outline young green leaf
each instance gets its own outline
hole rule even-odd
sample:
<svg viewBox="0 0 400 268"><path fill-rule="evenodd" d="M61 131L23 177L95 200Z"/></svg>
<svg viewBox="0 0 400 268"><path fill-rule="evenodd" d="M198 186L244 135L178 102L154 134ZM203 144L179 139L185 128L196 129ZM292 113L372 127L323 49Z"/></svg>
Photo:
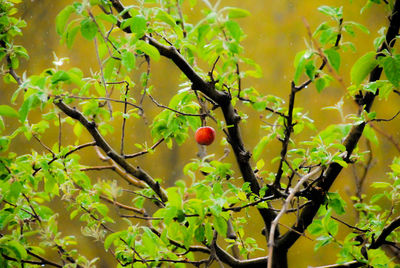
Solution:
<svg viewBox="0 0 400 268"><path fill-rule="evenodd" d="M122 60L121 63L126 67L128 71L130 71L135 68L135 63L136 59L134 55L134 54L129 51L124 51L121 56Z"/></svg>
<svg viewBox="0 0 400 268"><path fill-rule="evenodd" d="M149 56L154 60L157 61L160 59L160 54L158 50L153 46L144 41L140 40L138 40L136 44L136 48Z"/></svg>
<svg viewBox="0 0 400 268"><path fill-rule="evenodd" d="M242 18L249 16L250 16L250 12L244 9L233 7L226 7L221 10L226 11L228 11L228 15L229 19L233 19Z"/></svg>
<svg viewBox="0 0 400 268"><path fill-rule="evenodd" d="M81 23L81 32L83 37L88 40L93 40L97 33L97 27L96 23L89 18L85 18Z"/></svg>
<svg viewBox="0 0 400 268"><path fill-rule="evenodd" d="M19 113L13 108L7 105L0 105L0 116L16 117L17 118L19 117Z"/></svg>
<svg viewBox="0 0 400 268"><path fill-rule="evenodd" d="M376 53L372 51L369 52L365 54L356 61L351 70L351 80L353 84L360 85L361 83L374 68L378 65L378 61L376 59Z"/></svg>
<svg viewBox="0 0 400 268"><path fill-rule="evenodd" d="M395 55L392 57L385 57L382 61L384 72L388 79L394 86L398 87L400 82L400 55Z"/></svg>
<svg viewBox="0 0 400 268"><path fill-rule="evenodd" d="M56 32L60 35L62 35L64 32L65 27L68 20L70 16L75 10L73 6L72 5L68 5L57 15L56 20Z"/></svg>
<svg viewBox="0 0 400 268"><path fill-rule="evenodd" d="M333 48L332 48L324 51L325 54L327 58L330 65L337 71L339 71L339 69L341 61L340 54Z"/></svg>

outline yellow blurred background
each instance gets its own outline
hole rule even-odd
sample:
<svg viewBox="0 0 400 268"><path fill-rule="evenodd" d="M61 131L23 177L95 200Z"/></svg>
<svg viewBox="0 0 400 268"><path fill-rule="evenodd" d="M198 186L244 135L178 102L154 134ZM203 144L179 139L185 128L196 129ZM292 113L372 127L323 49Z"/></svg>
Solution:
<svg viewBox="0 0 400 268"><path fill-rule="evenodd" d="M358 52L347 51L343 56L339 74L343 78L346 85L350 85L349 71L355 60L366 52L373 50L372 40L378 36L377 32L382 26L386 26L388 13L379 6L374 6L360 15L360 9L365 4L365 0L330 0L279 0L250 0L246 1L234 0L222 0L220 5L241 7L250 11L252 16L238 20L247 36L243 43L245 56L254 59L262 68L264 76L260 79L245 79L243 87L254 86L260 93L277 95L287 101L291 82L294 72L293 61L297 52L306 48L307 33L303 18L309 23L312 31L322 22L329 19L316 9L321 5L344 6L344 19L358 22L370 28L370 35L357 31L357 37L344 36L344 41L354 42ZM55 16L66 5L73 2L69 0L25 0L20 6L20 12L23 19L27 21L28 27L24 29L24 36L17 39L16 43L21 44L29 51L30 58L16 71L20 74L25 71L30 75L40 73L44 68L52 67L53 50L58 57L68 57L70 60L67 66L81 68L86 75L90 75L90 70L99 70L93 44L82 39L79 35L71 51L59 43L60 38L55 31ZM189 138L184 145L170 150L163 144L157 148L155 153L132 161L151 173L154 178L162 178L166 185L171 185L178 179L184 179L182 168L191 159L196 157L197 147L193 139ZM322 107L335 105L346 92L338 83L334 82L319 95L313 85L297 95L296 106L304 107L320 131L330 124L341 122L340 114L334 111L321 110ZM337 250L334 246L328 246L314 253L312 242L302 237L289 252L289 267L303 267L335 263ZM167 60L163 59L152 65L152 82L155 86L154 95L161 103L167 104L170 98L177 92L180 73L176 67ZM100 257L97 267L113 267L117 264L109 255L105 255L102 244L82 236L76 222L69 220L69 213L59 208L61 228L67 234L75 234L81 241L78 246L88 258ZM369 174L367 182L384 178L387 166L398 152L382 136L378 147L373 144L374 164ZM148 126L143 119L135 119L128 123L126 151L130 153L136 152L135 143L153 143ZM249 116L247 122L241 124L242 133L247 149L251 150L265 133L259 128L261 123L259 115L243 107ZM339 192L348 203L348 212L343 219L351 224L355 221L349 197L354 193L354 182L350 167L340 175L332 190ZM372 108L377 111L380 118L388 118L395 114L399 106L399 99L389 98L389 102L377 101ZM280 143L276 141L271 143L262 155L268 170L276 170L276 163L270 164L271 159L279 155ZM265 238L260 235L262 223L258 215L254 213L254 219L248 222L249 235L258 236L259 247L266 248ZM31 147L42 152L42 148L34 140L28 141L21 136L13 145L12 150L21 153L29 153ZM0 81L0 104L7 104L15 87ZM388 124L383 123L380 127L398 139L400 135L396 122ZM217 133L217 142L209 148L209 153L215 153L217 158L223 155L223 146L218 146L223 133ZM91 149L86 149L82 160L86 165L98 164ZM147 101L146 115L150 124L155 114L162 111ZM119 179L113 173L90 173L94 181L98 179ZM189 22L197 22L201 13L183 6L189 16ZM345 112L354 113L358 110L351 100L345 98ZM117 127L114 136L107 139L117 148L120 140L120 131ZM53 128L55 132L49 133L45 140L50 145L56 141L58 135L57 128ZM235 175L239 177L233 154L225 160L234 164ZM74 138L65 135L63 144L73 143ZM349 231L346 226L340 225L341 236ZM15 125L7 120L7 127L12 131ZM70 125L63 128L64 133L71 132ZM89 136L81 137L81 142L90 141ZM123 4L128 5L136 1L124 0ZM258 255L265 255L267 251L258 253ZM363 139L360 145L365 148Z"/></svg>

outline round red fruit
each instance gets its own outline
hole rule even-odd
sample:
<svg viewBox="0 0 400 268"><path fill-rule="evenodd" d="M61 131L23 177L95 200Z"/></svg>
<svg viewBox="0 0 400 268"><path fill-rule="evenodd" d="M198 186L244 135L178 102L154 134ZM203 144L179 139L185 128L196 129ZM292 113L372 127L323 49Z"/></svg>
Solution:
<svg viewBox="0 0 400 268"><path fill-rule="evenodd" d="M203 145L211 145L215 138L215 131L212 127L206 126L205 127L201 127L196 130L195 135L195 139L198 144Z"/></svg>

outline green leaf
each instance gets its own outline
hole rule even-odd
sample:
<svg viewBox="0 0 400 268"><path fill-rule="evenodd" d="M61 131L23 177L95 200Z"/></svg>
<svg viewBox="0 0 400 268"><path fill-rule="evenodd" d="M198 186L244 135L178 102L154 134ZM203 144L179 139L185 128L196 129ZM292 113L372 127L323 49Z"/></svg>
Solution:
<svg viewBox="0 0 400 268"><path fill-rule="evenodd" d="M382 61L384 72L388 79L393 85L397 87L399 86L400 78L400 55L395 55L392 57L385 57Z"/></svg>
<svg viewBox="0 0 400 268"><path fill-rule="evenodd" d="M328 61L333 68L337 71L339 71L339 69L341 61L340 55L337 51L337 50L332 48L324 51L324 53L326 56L328 60Z"/></svg>
<svg viewBox="0 0 400 268"><path fill-rule="evenodd" d="M255 160L259 160L258 159L268 143L275 137L275 135L271 135L269 136L265 136L261 138L261 139L255 147L254 147L253 151L253 155Z"/></svg>
<svg viewBox="0 0 400 268"><path fill-rule="evenodd" d="M234 21L230 20L229 20L227 21L226 21L225 25L229 32L236 41L240 41L241 37L243 33L243 32L240 27L238 23Z"/></svg>
<svg viewBox="0 0 400 268"><path fill-rule="evenodd" d="M115 15L102 13L96 16L96 18L98 18L102 20L107 21L113 24L117 24L118 19L114 16Z"/></svg>
<svg viewBox="0 0 400 268"><path fill-rule="evenodd" d="M370 202L372 204L376 203L377 202L383 197L386 195L383 193L378 193L380 194L376 194L371 197Z"/></svg>
<svg viewBox="0 0 400 268"><path fill-rule="evenodd" d="M136 48L149 56L154 60L157 61L160 59L160 54L158 50L153 46L142 40L138 40L136 44Z"/></svg>
<svg viewBox="0 0 400 268"><path fill-rule="evenodd" d="M251 13L248 11L244 9L233 7L227 7L223 9L224 11L228 10L228 15L229 19L243 18L249 16L250 16Z"/></svg>
<svg viewBox="0 0 400 268"><path fill-rule="evenodd" d="M311 223L307 229L310 233L310 234L315 235L319 235L324 231L323 227L321 223L321 220L317 219Z"/></svg>
<svg viewBox="0 0 400 268"><path fill-rule="evenodd" d="M68 5L57 15L56 20L56 32L60 35L62 35L64 32L66 24L70 16L75 10L73 6L72 5Z"/></svg>
<svg viewBox="0 0 400 268"><path fill-rule="evenodd" d="M96 36L97 32L97 27L96 23L89 18L85 18L81 23L81 33L84 38L90 41L91 40Z"/></svg>
<svg viewBox="0 0 400 268"><path fill-rule="evenodd" d="M0 152L4 152L8 150L10 142L10 138L5 136L1 136L3 137L0 137Z"/></svg>
<svg viewBox="0 0 400 268"><path fill-rule="evenodd" d="M157 14L156 18L157 18L166 23L172 27L174 27L176 26L176 22L175 21L171 16L172 15L170 15L164 11L160 9Z"/></svg>
<svg viewBox="0 0 400 268"><path fill-rule="evenodd" d="M104 242L104 247L107 252L108 250L111 245L116 239L120 237L121 233L122 232L115 232L117 233L113 233L109 235L108 235Z"/></svg>
<svg viewBox="0 0 400 268"><path fill-rule="evenodd" d="M325 226L327 232L333 236L336 236L338 232L339 226L338 228L338 223L332 219L330 219L326 221Z"/></svg>
<svg viewBox="0 0 400 268"><path fill-rule="evenodd" d="M379 145L379 140L375 132L370 126L371 125L366 125L365 130L364 128L363 134L368 140L377 145Z"/></svg>
<svg viewBox="0 0 400 268"><path fill-rule="evenodd" d="M195 239L199 242L203 242L205 238L205 229L204 225L200 224L202 225L200 225L196 228L194 233Z"/></svg>
<svg viewBox="0 0 400 268"><path fill-rule="evenodd" d="M74 42L76 36L80 28L79 26L76 26L71 29L68 28L66 35L66 43L68 48L71 48Z"/></svg>
<svg viewBox="0 0 400 268"><path fill-rule="evenodd" d="M308 58L308 52L306 51L302 51L298 53L297 54L294 61L295 72L294 77L294 83L297 84L302 73L303 73L305 66L306 62L306 58Z"/></svg>
<svg viewBox="0 0 400 268"><path fill-rule="evenodd" d="M133 53L132 53L128 51L124 51L121 56L122 61L121 61L124 66L126 67L129 72L136 67L135 66L136 59Z"/></svg>
<svg viewBox="0 0 400 268"><path fill-rule="evenodd" d="M17 118L19 117L19 113L14 109L11 107L7 105L0 105L0 116L16 117Z"/></svg>
<svg viewBox="0 0 400 268"><path fill-rule="evenodd" d="M378 61L376 59L376 53L372 51L365 54L356 61L351 70L351 80L353 84L360 85L361 83L374 68L378 65Z"/></svg>
<svg viewBox="0 0 400 268"><path fill-rule="evenodd" d="M23 246L23 245L19 243L19 242L15 240L10 240L12 241L8 241L6 245L7 245L7 248L13 251L15 257L19 260L25 259L28 257L27 252Z"/></svg>
<svg viewBox="0 0 400 268"><path fill-rule="evenodd" d="M319 248L324 246L332 242L333 238L329 236L322 236L317 238L318 243L315 245L314 249L316 252Z"/></svg>
<svg viewBox="0 0 400 268"><path fill-rule="evenodd" d="M320 78L315 81L315 85L318 92L318 93L322 92L323 89L327 86L326 83L325 79L322 77Z"/></svg>
<svg viewBox="0 0 400 268"><path fill-rule="evenodd" d="M331 208L339 215L343 215L345 212L346 203L341 197L338 193L328 193L328 203Z"/></svg>
<svg viewBox="0 0 400 268"><path fill-rule="evenodd" d="M34 103L37 99L37 97L38 96L32 95L25 99L18 112L19 112L19 118L21 122L25 122L25 121L27 118L28 114L30 110L34 104Z"/></svg>
<svg viewBox="0 0 400 268"><path fill-rule="evenodd" d="M375 182L371 184L371 187L379 189L382 188L386 188L391 187L391 184L386 182Z"/></svg>
<svg viewBox="0 0 400 268"><path fill-rule="evenodd" d="M319 9L318 10L324 14L329 16L333 18L341 18L342 16L342 8L339 8L327 6L321 6L317 8Z"/></svg>
<svg viewBox="0 0 400 268"><path fill-rule="evenodd" d="M17 181L14 181L11 185L8 192L7 191L6 199L11 202L14 203L16 199L17 200L20 195L22 190L22 186L21 182Z"/></svg>
<svg viewBox="0 0 400 268"><path fill-rule="evenodd" d="M146 33L147 27L147 22L145 18L141 15L136 15L135 17L124 20L121 26L122 30L123 29L127 27L130 27L131 31L136 34L137 39L138 38L140 38Z"/></svg>
<svg viewBox="0 0 400 268"><path fill-rule="evenodd" d="M214 216L213 227L217 230L218 234L224 237L226 237L227 231L227 221L221 216Z"/></svg>
<svg viewBox="0 0 400 268"><path fill-rule="evenodd" d="M70 77L67 72L63 71L58 71L52 76L51 81L52 84L57 84L58 82L62 82L69 81L70 79Z"/></svg>
<svg viewBox="0 0 400 268"><path fill-rule="evenodd" d="M316 79L315 78L315 75L317 68L314 61L308 61L305 66L305 71L307 76L312 80Z"/></svg>
<svg viewBox="0 0 400 268"><path fill-rule="evenodd" d="M346 21L346 23L353 25L358 28L363 32L367 34L371 33L370 32L368 28L361 24L353 21Z"/></svg>

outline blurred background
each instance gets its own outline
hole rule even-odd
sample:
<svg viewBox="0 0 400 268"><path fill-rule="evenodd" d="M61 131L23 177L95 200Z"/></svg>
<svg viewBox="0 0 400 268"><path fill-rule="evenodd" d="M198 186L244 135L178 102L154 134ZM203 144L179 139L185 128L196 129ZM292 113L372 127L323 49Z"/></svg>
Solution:
<svg viewBox="0 0 400 268"><path fill-rule="evenodd" d="M277 95L287 101L294 72L293 61L297 52L306 49L307 30L303 22L303 17L309 22L312 31L328 18L316 10L321 5L344 6L344 19L358 22L370 28L370 35L358 31L356 37L344 36L345 40L355 43L357 52L347 51L342 58L340 73L346 85L350 85L349 71L356 59L368 51L373 50L373 41L378 35L378 30L387 24L387 12L380 6L374 6L360 15L360 10L367 0L310 0L306 1L294 0L267 1L263 0L222 0L220 5L241 7L250 11L252 16L238 20L247 36L243 43L245 56L254 59L262 68L264 76L260 79L245 79L243 87L254 86L260 93ZM17 39L15 43L24 45L30 55L30 60L24 62L17 72L21 74L26 71L27 75L37 74L46 68L53 66L54 52L59 58L66 57L70 59L66 66L81 68L87 76L91 70L99 71L93 44L84 40L79 34L71 50L60 44L60 39L55 30L55 17L64 6L73 2L69 0L26 0L19 5L22 18L29 24L24 30L24 36ZM189 160L196 157L197 147L193 138L189 138L182 147L175 146L170 150L163 144L159 146L154 154L150 154L132 161L135 165L139 165L156 178L162 178L166 185L171 185L178 179L184 179L182 169ZM313 85L299 93L296 98L296 106L304 107L320 131L330 124L341 122L339 112L324 110L320 108L335 105L344 95L344 89L337 82L333 83L319 95ZM314 253L313 242L302 237L289 252L289 267L303 267L335 263L337 250L334 246L328 246ZM66 234L75 234L81 242L77 246L88 258L101 257L97 263L98 267L113 267L117 265L110 255L105 255L102 244L81 235L77 222L69 220L69 213L62 209L62 201L55 203L59 208L61 228ZM178 89L180 73L176 67L167 60L162 59L157 63L152 63L152 83L155 87L153 96L163 104L168 104L169 100ZM153 143L148 126L156 114L161 111L147 100L146 120L140 119L130 120L128 126L126 152L130 154L139 150L132 145L136 143ZM366 182L383 179L393 156L399 154L390 142L381 137L379 146L373 145L374 161ZM251 150L265 133L259 128L261 121L258 114L249 111L247 122L241 124L242 133L247 149ZM350 196L354 194L354 180L350 167L339 176L331 191L338 191L346 201L350 204ZM377 111L379 118L389 118L398 111L399 99L391 97L388 102L380 101L375 102L373 109ZM271 159L279 155L280 143L276 141L270 144L262 155L268 170L276 170L276 163L270 164ZM13 145L12 150L19 153L29 153L32 147L37 151L43 150L34 140L28 141L22 136ZM260 248L266 248L265 238L259 235L263 224L255 212L254 217L248 224L249 234L259 237L258 241ZM16 86L5 84L0 80L0 104L7 104ZM400 137L398 119L390 123L382 123L379 127L397 139ZM223 133L217 133L217 142L208 148L208 153L215 153L217 159L224 154L224 147L219 145ZM96 165L95 155L91 149L85 149L82 162L88 165ZM355 113L358 109L351 99L344 99L344 109L346 113ZM189 22L194 23L200 19L201 13L184 6L189 17ZM102 179L119 179L115 174L107 173L91 173L93 180ZM121 132L117 126L113 137L108 137L109 142L118 147ZM52 144L57 140L58 132L54 127L54 133L48 133L45 140L47 144ZM354 213L350 205L344 220L350 224L354 223ZM234 157L230 154L225 161L233 163L235 175L239 177ZM73 143L74 137L64 136L63 145ZM346 226L340 225L341 235L345 235L349 231ZM11 121L7 121L7 126L11 133L15 127ZM72 130L67 124L63 129L64 133ZM134 1L123 0L124 5L131 5ZM81 143L91 140L85 136L80 139ZM33 115L30 120L35 121L41 115ZM361 140L360 146L365 149L365 141ZM258 252L259 257L267 252ZM199 0L199 7L203 6Z"/></svg>

